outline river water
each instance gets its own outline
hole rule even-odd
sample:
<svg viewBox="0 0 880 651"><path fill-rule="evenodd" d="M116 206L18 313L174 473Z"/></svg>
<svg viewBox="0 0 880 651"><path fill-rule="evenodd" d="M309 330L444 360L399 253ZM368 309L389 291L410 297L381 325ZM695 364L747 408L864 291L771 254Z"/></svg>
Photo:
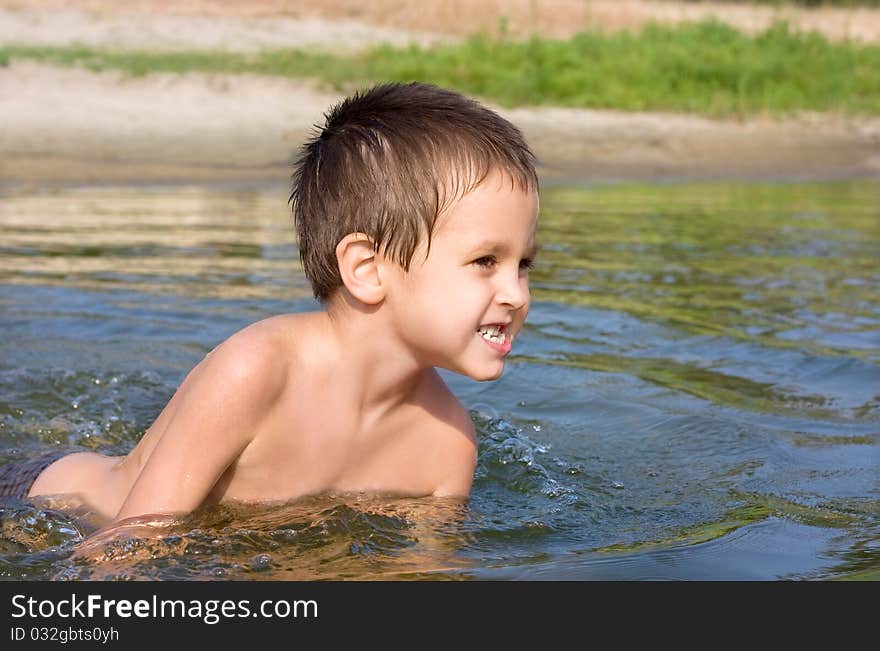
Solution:
<svg viewBox="0 0 880 651"><path fill-rule="evenodd" d="M77 544L100 524L85 506L63 498L23 502L0 497L0 577L7 580L62 579L768 579L880 578L880 182L855 181L823 184L712 184L543 188L537 264L532 273L533 310L501 380L484 384L442 372L478 425L479 461L470 502L322 495L271 506L226 505L203 508L151 538L130 537L108 543L98 557L76 555ZM52 448L123 454L133 447L191 367L218 343L246 324L274 314L318 309L300 269L284 188L162 187L0 189L0 463L33 456Z"/></svg>

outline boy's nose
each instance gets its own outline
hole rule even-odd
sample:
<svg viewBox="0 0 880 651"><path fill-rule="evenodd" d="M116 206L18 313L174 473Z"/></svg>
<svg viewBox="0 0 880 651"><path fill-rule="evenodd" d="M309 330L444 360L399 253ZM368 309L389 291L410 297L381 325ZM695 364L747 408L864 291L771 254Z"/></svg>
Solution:
<svg viewBox="0 0 880 651"><path fill-rule="evenodd" d="M530 296L530 292L527 279L517 276L515 279L506 281L499 289L497 296L498 302L506 306L510 309L517 310L523 307L528 303Z"/></svg>

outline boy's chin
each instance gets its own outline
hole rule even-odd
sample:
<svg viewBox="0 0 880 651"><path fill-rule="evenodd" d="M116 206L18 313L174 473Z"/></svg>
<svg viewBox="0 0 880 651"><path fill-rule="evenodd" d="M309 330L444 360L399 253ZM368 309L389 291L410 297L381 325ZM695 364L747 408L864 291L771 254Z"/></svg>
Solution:
<svg viewBox="0 0 880 651"><path fill-rule="evenodd" d="M455 371L475 381L491 381L499 379L503 373L504 369L504 364L503 362L493 369L486 367L479 369L474 368L468 369L458 369Z"/></svg>

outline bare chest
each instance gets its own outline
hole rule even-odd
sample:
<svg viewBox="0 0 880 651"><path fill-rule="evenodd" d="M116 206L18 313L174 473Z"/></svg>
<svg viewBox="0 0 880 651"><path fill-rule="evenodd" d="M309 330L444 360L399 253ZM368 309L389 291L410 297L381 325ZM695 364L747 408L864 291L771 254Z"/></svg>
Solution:
<svg viewBox="0 0 880 651"><path fill-rule="evenodd" d="M212 492L213 500L265 501L270 500L287 501L298 497L329 492L361 492L415 496L425 496L433 493L441 477L449 471L437 462L443 458L443 440L436 433L431 421L416 409L401 409L373 423L366 424L340 406L315 400L307 410L296 406L279 414L268 422L234 464L223 474Z"/></svg>

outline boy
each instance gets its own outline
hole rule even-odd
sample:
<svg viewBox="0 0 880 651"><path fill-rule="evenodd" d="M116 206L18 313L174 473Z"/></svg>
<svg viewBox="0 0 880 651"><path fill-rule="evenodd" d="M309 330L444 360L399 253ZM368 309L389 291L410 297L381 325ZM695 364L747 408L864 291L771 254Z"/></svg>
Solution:
<svg viewBox="0 0 880 651"><path fill-rule="evenodd" d="M538 203L534 159L518 130L493 112L456 93L426 84L385 84L346 99L329 112L322 132L304 146L294 172L291 198L304 270L325 311L274 316L242 329L213 350L191 372L135 448L124 458L77 452L53 461L36 477L27 496L74 493L111 522L188 512L203 504L224 501L283 501L321 492L373 492L412 496L468 496L476 460L475 430L467 412L446 387L434 368L439 366L479 380L497 379L529 309L528 269L534 256Z"/></svg>

